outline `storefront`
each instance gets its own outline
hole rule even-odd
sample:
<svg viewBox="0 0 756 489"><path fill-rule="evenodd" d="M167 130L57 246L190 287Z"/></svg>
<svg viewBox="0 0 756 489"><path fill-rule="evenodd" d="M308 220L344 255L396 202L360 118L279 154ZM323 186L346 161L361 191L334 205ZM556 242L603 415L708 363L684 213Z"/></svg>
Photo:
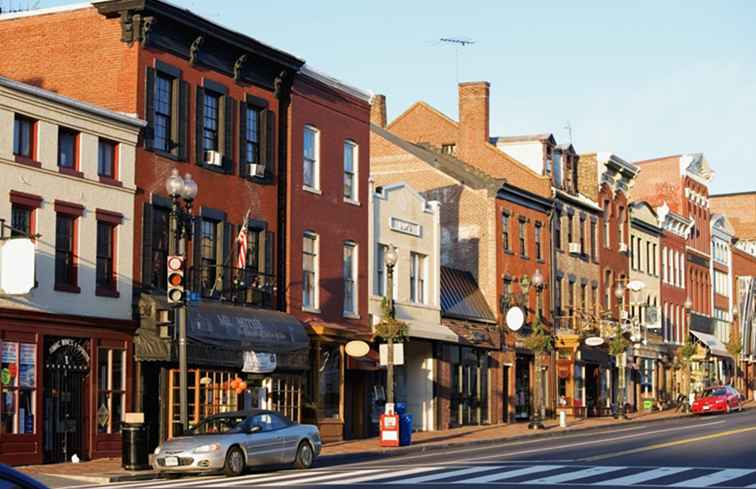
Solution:
<svg viewBox="0 0 756 489"><path fill-rule="evenodd" d="M713 385L723 384L731 378L734 370L735 360L721 341L713 335L697 331L691 330L690 332L698 346L695 355L691 358L692 362L692 389L698 391Z"/></svg>
<svg viewBox="0 0 756 489"><path fill-rule="evenodd" d="M582 417L586 416L591 417L607 415L610 411L614 394L613 386L616 382L616 374L613 359L609 356L605 346L592 347L587 345L568 343L563 342L557 352L556 367L558 408L569 414Z"/></svg>
<svg viewBox="0 0 756 489"><path fill-rule="evenodd" d="M66 462L75 454L81 459L118 456L121 450L121 420L131 404L131 366L128 360L133 354L132 338L135 327L133 322L100 318L68 317L16 310L1 310L0 315L0 355L2 363L0 380L0 462L13 465Z"/></svg>
<svg viewBox="0 0 756 489"><path fill-rule="evenodd" d="M187 317L188 399L189 425L195 425L209 415L242 409L261 408L276 410L296 421L302 421L305 407L304 379L309 368L309 339L302 324L293 317L276 311L211 303L189 305ZM170 310L162 297L144 294L140 301L141 324L134 340L138 374L137 409L144 412L151 449L164 439L179 435L181 428L180 421L178 347L170 321Z"/></svg>

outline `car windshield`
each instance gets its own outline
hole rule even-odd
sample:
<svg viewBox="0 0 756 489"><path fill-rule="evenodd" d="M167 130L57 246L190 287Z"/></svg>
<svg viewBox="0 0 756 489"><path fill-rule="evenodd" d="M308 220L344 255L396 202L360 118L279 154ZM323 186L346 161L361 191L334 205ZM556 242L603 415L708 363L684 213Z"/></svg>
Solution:
<svg viewBox="0 0 756 489"><path fill-rule="evenodd" d="M244 422L247 420L247 416L222 416L218 417L213 417L203 420L192 432L193 435L215 434L222 433L238 433L243 431Z"/></svg>
<svg viewBox="0 0 756 489"><path fill-rule="evenodd" d="M711 389L704 391L704 397L723 396L727 394L727 393L726 389L722 387L723 388L717 388Z"/></svg>

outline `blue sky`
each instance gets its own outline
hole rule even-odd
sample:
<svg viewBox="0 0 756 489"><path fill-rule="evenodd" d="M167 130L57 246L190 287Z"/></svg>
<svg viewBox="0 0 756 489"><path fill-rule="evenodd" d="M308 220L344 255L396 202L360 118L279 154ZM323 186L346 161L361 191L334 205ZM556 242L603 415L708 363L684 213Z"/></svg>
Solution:
<svg viewBox="0 0 756 489"><path fill-rule="evenodd" d="M486 80L492 83L491 135L553 132L561 143L569 140L565 125L571 122L574 143L579 152L612 151L631 161L682 152L704 152L716 173L711 190L715 193L756 190L756 2L747 0L711 1L514 1L384 0L376 2L352 1L306 1L172 0L203 15L308 60L310 64L352 84L387 96L390 120L421 98L454 118L457 114L455 48L438 42L440 37L471 37L476 43L460 50L460 81ZM39 0L40 7L71 3L63 0Z"/></svg>

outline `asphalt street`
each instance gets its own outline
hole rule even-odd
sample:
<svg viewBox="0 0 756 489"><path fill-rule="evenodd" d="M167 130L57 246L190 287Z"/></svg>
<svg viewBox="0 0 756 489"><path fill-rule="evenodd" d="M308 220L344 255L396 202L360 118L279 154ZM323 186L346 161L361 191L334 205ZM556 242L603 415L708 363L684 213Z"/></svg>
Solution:
<svg viewBox="0 0 756 489"><path fill-rule="evenodd" d="M315 487L320 486L405 486L419 484L430 488L462 485L476 487L494 485L500 488L515 487L669 487L756 488L756 408L743 413L715 416L677 418L662 422L634 424L538 439L436 451L349 463L324 460L308 471L284 470L249 473L237 478L213 477L183 477L179 479L114 484L107 486L74 486L79 489L99 487L151 489L276 487L281 486Z"/></svg>

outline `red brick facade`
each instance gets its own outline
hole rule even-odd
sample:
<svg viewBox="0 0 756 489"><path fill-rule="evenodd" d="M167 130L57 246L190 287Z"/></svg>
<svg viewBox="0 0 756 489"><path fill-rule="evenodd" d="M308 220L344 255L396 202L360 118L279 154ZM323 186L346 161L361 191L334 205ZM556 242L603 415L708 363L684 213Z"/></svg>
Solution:
<svg viewBox="0 0 756 489"><path fill-rule="evenodd" d="M598 199L603 212L599 227L599 258L600 270L599 289L602 295L602 308L611 310L613 318L618 318L620 305L614 293L615 287L619 284L626 287L629 280L629 246L630 242L628 201L624 192L620 191L613 192L607 184L602 184L599 190ZM625 289L624 303L628 305L629 294L626 288Z"/></svg>

